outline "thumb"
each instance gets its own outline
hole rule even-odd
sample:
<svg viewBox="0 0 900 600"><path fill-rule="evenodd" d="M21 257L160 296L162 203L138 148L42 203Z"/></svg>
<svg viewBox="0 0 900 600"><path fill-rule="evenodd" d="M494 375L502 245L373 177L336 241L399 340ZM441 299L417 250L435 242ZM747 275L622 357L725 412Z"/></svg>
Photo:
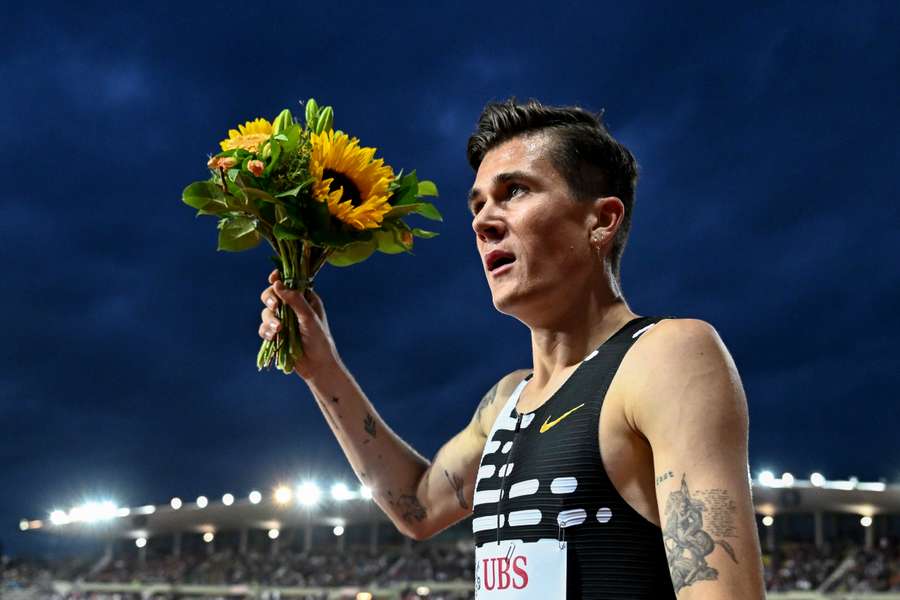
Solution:
<svg viewBox="0 0 900 600"><path fill-rule="evenodd" d="M297 290L293 290L286 287L281 280L277 280L273 285L273 290L280 299L287 305L291 307L302 324L307 324L314 322L316 316L308 301Z"/></svg>

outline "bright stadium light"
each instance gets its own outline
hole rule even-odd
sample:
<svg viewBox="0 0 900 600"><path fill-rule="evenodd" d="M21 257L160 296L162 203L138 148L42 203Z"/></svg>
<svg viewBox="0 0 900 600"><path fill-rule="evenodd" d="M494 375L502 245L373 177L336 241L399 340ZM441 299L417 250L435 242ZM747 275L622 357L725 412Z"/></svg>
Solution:
<svg viewBox="0 0 900 600"><path fill-rule="evenodd" d="M826 479L820 472L815 472L810 475L810 481L813 486L818 487L822 487L826 484Z"/></svg>
<svg viewBox="0 0 900 600"><path fill-rule="evenodd" d="M358 592L356 595L355 600L371 600L374 598L373 597L372 593L368 592Z"/></svg>
<svg viewBox="0 0 900 600"><path fill-rule="evenodd" d="M341 536L344 532L344 527L339 525L335 526L333 530L333 534L336 536Z"/></svg>
<svg viewBox="0 0 900 600"><path fill-rule="evenodd" d="M79 506L73 507L69 512L68 517L70 521L81 521L89 523L93 523L114 518L117 512L117 507L113 502L109 501L97 502L91 501Z"/></svg>
<svg viewBox="0 0 900 600"><path fill-rule="evenodd" d="M182 506L183 504L181 499L177 497L173 497L170 502L170 505L173 510L179 510Z"/></svg>
<svg viewBox="0 0 900 600"><path fill-rule="evenodd" d="M205 543L211 543L214 539L215 535L211 532L207 532L203 534L203 538L202 538Z"/></svg>
<svg viewBox="0 0 900 600"><path fill-rule="evenodd" d="M29 529L29 521L25 519L21 520L20 521L19 526L21 531L25 531Z"/></svg>
<svg viewBox="0 0 900 600"><path fill-rule="evenodd" d="M234 502L234 497L231 493L227 493L223 495L222 499L222 503L226 506L231 506Z"/></svg>
<svg viewBox="0 0 900 600"><path fill-rule="evenodd" d="M276 528L269 529L268 536L268 537L273 540L277 539L280 535L280 531Z"/></svg>
<svg viewBox="0 0 900 600"><path fill-rule="evenodd" d="M50 514L50 520L53 525L64 525L69 523L70 519L68 515L65 511L59 510L53 510Z"/></svg>
<svg viewBox="0 0 900 600"><path fill-rule="evenodd" d="M873 521L872 517L868 516L863 516L860 520L860 524L864 527L869 527L872 525Z"/></svg>
<svg viewBox="0 0 900 600"><path fill-rule="evenodd" d="M205 508L208 504L208 498L204 496L200 495L196 500L196 505L200 508Z"/></svg>
<svg viewBox="0 0 900 600"><path fill-rule="evenodd" d="M764 526L768 527L772 526L774 522L774 518L769 515L767 515L763 517L762 522Z"/></svg>
<svg viewBox="0 0 900 600"><path fill-rule="evenodd" d="M793 486L795 480L793 474L786 472L782 474L781 481L783 485L788 487Z"/></svg>
<svg viewBox="0 0 900 600"><path fill-rule="evenodd" d="M286 504L290 501L292 497L292 493L290 489L286 486L279 486L274 493L274 498L277 504Z"/></svg>
<svg viewBox="0 0 900 600"><path fill-rule="evenodd" d="M371 488L365 485L360 485L360 494L362 498L367 499L372 499L373 496Z"/></svg>
<svg viewBox="0 0 900 600"><path fill-rule="evenodd" d="M128 508L126 507L122 507L117 509L116 514L117 517L126 517L130 515L132 511Z"/></svg>
<svg viewBox="0 0 900 600"><path fill-rule="evenodd" d="M776 479L772 471L766 470L760 473L757 478L760 484L766 486L770 487L775 485Z"/></svg>
<svg viewBox="0 0 900 600"><path fill-rule="evenodd" d="M259 504L262 499L262 495L258 490L254 490L250 492L248 497L251 504Z"/></svg>
<svg viewBox="0 0 900 600"><path fill-rule="evenodd" d="M430 588L427 586L418 586L416 589L416 594L419 596L426 596L430 595Z"/></svg>
<svg viewBox="0 0 900 600"><path fill-rule="evenodd" d="M135 544L137 548L144 548L147 544L147 539L143 537L140 537L135 540Z"/></svg>
<svg viewBox="0 0 900 600"><path fill-rule="evenodd" d="M300 503L306 506L311 506L316 504L319 502L321 495L321 490L313 481L306 481L299 486L297 490L297 498Z"/></svg>
<svg viewBox="0 0 900 600"><path fill-rule="evenodd" d="M341 501L348 500L352 498L352 494L346 484L338 482L334 484L331 488L331 495L334 500Z"/></svg>

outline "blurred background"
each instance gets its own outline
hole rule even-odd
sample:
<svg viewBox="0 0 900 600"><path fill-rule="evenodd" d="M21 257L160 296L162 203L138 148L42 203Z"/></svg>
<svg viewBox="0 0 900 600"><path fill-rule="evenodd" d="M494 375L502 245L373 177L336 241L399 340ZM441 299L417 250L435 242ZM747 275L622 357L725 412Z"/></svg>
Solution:
<svg viewBox="0 0 900 600"><path fill-rule="evenodd" d="M474 177L465 159L465 145L485 102L512 97L603 111L609 130L635 154L641 167L633 225L622 268L623 290L634 312L701 318L715 326L739 366L750 409L750 457L768 587L776 593L900 592L900 413L898 231L900 7L896 2L816 3L778 2L740 8L711 2L583 3L132 3L39 3L4 4L0 32L0 157L6 173L0 195L3 294L0 298L0 537L4 595L117 598L173 595L172 586L193 586L181 595L278 597L296 587L311 597L468 597L472 586L472 542L467 520L426 543L402 538L367 497L300 378L256 370L260 296L271 268L266 247L239 254L217 252L214 220L198 218L180 199L184 185L207 176L206 160L234 125L314 98L335 108L335 126L356 135L389 163L437 182L443 223L414 222L441 235L416 242L415 255L377 255L348 270L327 266L316 280L341 356L387 423L426 458L467 423L483 394L503 373L531 366L529 330L493 307L464 199Z"/></svg>

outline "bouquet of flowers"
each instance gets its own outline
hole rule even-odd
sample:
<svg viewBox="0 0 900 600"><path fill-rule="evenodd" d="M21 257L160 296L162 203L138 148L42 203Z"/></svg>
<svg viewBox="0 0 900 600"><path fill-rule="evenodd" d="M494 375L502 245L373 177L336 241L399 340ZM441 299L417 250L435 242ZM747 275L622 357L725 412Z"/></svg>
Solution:
<svg viewBox="0 0 900 600"><path fill-rule="evenodd" d="M256 247L264 238L277 253L272 258L286 287L301 291L312 288L314 277L325 263L344 267L364 260L377 251L388 254L411 253L414 237L431 238L438 233L408 226L402 218L414 213L439 222L443 219L435 206L421 198L438 195L434 182L418 179L415 172L397 173L380 158L374 159L376 148L360 147L359 140L333 128L333 110L330 106L320 107L312 98L305 103L305 124L298 123L287 108L271 122L260 117L228 131L228 138L220 142L221 152L209 158L210 179L189 184L183 191L182 200L200 215L218 216L218 251L243 251ZM257 359L257 369L269 368L274 360L276 367L288 375L303 351L296 316L281 303L277 314L284 327L273 340L264 340Z"/></svg>

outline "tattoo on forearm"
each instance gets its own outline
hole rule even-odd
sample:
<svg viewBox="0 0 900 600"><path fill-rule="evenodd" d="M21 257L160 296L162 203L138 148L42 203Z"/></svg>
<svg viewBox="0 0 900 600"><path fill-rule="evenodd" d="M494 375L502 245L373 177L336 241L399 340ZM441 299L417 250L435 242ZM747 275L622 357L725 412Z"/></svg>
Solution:
<svg viewBox="0 0 900 600"><path fill-rule="evenodd" d="M656 485L658 486L665 481L674 477L674 473L670 470L656 477Z"/></svg>
<svg viewBox="0 0 900 600"><path fill-rule="evenodd" d="M716 545L720 545L734 562L738 563L732 546L721 537L735 537L734 520L735 504L728 496L727 490L721 489L696 490L690 491L683 473L680 490L670 493L666 503L663 536L673 585L676 592L698 581L718 579L718 571L707 564L706 557L714 551Z"/></svg>
<svg viewBox="0 0 900 600"><path fill-rule="evenodd" d="M486 408L491 405L496 397L498 385L499 382L494 384L490 390L484 395L477 408L475 416L475 420L480 420L482 414L485 409Z"/></svg>
<svg viewBox="0 0 900 600"><path fill-rule="evenodd" d="M448 481L455 492L461 508L468 509L468 505L464 497L463 479L455 473L451 475L445 468L443 471Z"/></svg>
<svg viewBox="0 0 900 600"><path fill-rule="evenodd" d="M364 421L364 429L372 438L376 438L376 422L374 418L367 412Z"/></svg>
<svg viewBox="0 0 900 600"><path fill-rule="evenodd" d="M403 520L410 522L415 521L420 522L426 518L426 510L415 495L409 494L401 494L398 499L394 499L392 491L388 490L388 501L391 506L396 507L399 511Z"/></svg>

